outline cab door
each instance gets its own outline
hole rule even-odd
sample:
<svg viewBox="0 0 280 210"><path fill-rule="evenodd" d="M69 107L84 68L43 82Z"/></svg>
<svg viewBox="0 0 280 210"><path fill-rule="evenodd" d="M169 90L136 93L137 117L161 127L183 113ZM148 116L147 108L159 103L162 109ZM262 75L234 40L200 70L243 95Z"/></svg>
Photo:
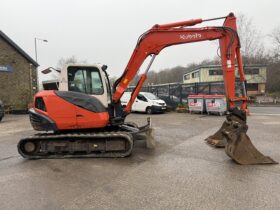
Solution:
<svg viewBox="0 0 280 210"><path fill-rule="evenodd" d="M139 94L136 99L133 106L133 111L144 112L146 111L146 107L148 106L148 101L146 97L144 95L140 94Z"/></svg>
<svg viewBox="0 0 280 210"><path fill-rule="evenodd" d="M91 95L99 100L104 107L105 107L104 103L108 104L107 99L106 88L104 88L102 77L100 72L98 68L94 67L74 66L68 68L69 72L68 71L69 91L80 92L86 94ZM77 126L81 128L87 128L90 123L96 124L100 121L99 117L102 116L98 113L94 113L79 107L76 107L76 114ZM77 98L78 101L82 99ZM95 127L93 124L91 127ZM94 116L91 114L95 114Z"/></svg>

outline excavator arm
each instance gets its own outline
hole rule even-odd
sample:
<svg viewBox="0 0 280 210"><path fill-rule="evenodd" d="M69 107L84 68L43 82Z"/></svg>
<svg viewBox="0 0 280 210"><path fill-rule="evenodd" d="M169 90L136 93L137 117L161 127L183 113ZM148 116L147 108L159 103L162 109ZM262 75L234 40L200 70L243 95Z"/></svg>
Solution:
<svg viewBox="0 0 280 210"><path fill-rule="evenodd" d="M222 27L212 27L192 28L188 28L188 26L193 26L208 20L197 19L162 25L156 25L154 26L140 37L124 72L122 76L114 83L115 91L113 97L113 102L118 103L121 97L127 88L129 84L133 79L144 61L148 56L152 55L152 59L147 69L144 74L142 74L124 111L127 115L131 111L131 107L147 77L147 74L150 67L156 56L165 48L174 45L184 44L209 40L210 41L219 39L222 68L224 77L226 94L230 108L235 107L235 102L242 101L241 106L242 111L247 109L247 100L245 86L243 84L243 96L239 97L235 97L235 66L236 60L238 66L241 82L244 84L245 79L243 70L243 66L240 54L240 45L238 35L236 31L236 17L231 13L225 17L225 21Z"/></svg>
<svg viewBox="0 0 280 210"><path fill-rule="evenodd" d="M247 107L248 99L246 95L245 80L242 59L240 52L240 43L236 28L236 19L232 12L225 18L223 26L217 27L209 27L193 28L188 26L193 26L203 22L222 18L208 19L206 20L198 19L168 24L162 25L156 25L142 35L139 39L131 57L123 74L114 84L114 93L112 97L113 104L120 106L120 99L130 83L133 79L144 61L148 56L152 55L152 58L146 70L141 76L135 88L132 93L130 100L125 108L121 112L121 119L131 112L131 107L146 79L150 67L156 56L165 48L174 45L184 44L209 40L219 40L221 63L223 73L226 95L229 106L229 113L226 120L218 131L213 135L209 136L206 140L208 144L218 147L225 147L226 154L235 161L241 164L270 164L277 163L272 159L262 154L255 148L246 133L248 128L246 121ZM235 68L237 64L239 76L243 89L241 96L236 96L235 89Z"/></svg>

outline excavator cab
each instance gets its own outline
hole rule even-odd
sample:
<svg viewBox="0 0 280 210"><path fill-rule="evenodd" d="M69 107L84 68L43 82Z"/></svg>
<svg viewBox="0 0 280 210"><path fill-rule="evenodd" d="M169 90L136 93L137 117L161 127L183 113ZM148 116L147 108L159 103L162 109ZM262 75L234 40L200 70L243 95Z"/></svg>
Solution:
<svg viewBox="0 0 280 210"><path fill-rule="evenodd" d="M111 93L105 71L101 68L104 66L97 64L94 65L76 64L65 65L61 71L61 76L59 82L59 91L70 91L82 93L90 95L95 97L107 108L109 103L111 102L107 100L110 98Z"/></svg>
<svg viewBox="0 0 280 210"><path fill-rule="evenodd" d="M47 133L39 134L29 137L21 139L18 145L18 151L23 157L32 159L47 158L91 157L124 157L130 155L132 151L134 140L146 140L146 146L150 148L154 147L150 119L145 126L139 127L132 123L122 121L122 123L112 123L115 117L113 113L110 109L112 101L109 81L105 66L95 65L68 65L61 70L61 77L59 85L59 90L54 90L42 91L36 94L34 98L34 106L29 110L30 122L34 129L38 131L47 131Z"/></svg>

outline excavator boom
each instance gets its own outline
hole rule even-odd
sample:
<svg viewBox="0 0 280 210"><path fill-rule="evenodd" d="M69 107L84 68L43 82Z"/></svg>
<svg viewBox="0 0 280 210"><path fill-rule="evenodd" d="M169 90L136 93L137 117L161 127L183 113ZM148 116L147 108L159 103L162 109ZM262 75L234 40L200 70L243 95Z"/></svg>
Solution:
<svg viewBox="0 0 280 210"><path fill-rule="evenodd" d="M145 81L150 67L155 58L164 48L174 45L211 40L219 40L221 60L226 94L230 113L220 129L213 135L209 136L206 140L208 144L218 147L225 147L227 153L232 159L241 164L258 164L277 163L269 157L266 157L255 148L251 142L250 138L246 135L247 129L246 120L243 116L248 112L247 107L248 99L245 86L245 77L240 49L241 47L239 38L237 32L236 19L232 12L225 18L223 26L217 27L188 28L190 27L206 21L216 20L222 18L217 18L204 20L200 19L191 20L161 25L156 25L142 35L139 39L131 57L123 74L114 84L114 88L113 103L118 104L123 94L126 90L129 84L135 76L144 61L148 56L152 55L152 58L146 70L141 76L136 86L126 107L123 111L122 116L125 116L131 112L131 108ZM242 85L242 96L236 96L235 91L235 69L237 65L239 76Z"/></svg>
<svg viewBox="0 0 280 210"><path fill-rule="evenodd" d="M237 60L241 83L244 83L245 79L243 69L242 60L240 54L240 45L238 35L236 31L236 17L231 12L225 19L223 26L219 27L188 28L188 26L193 26L203 22L203 19L198 19L162 25L156 25L142 35L139 39L131 57L123 74L115 84L115 91L113 97L113 102L118 104L118 102L132 80L134 78L143 62L149 55L153 56L152 62L157 54L158 55L164 48L174 45L184 44L204 41L219 40L222 64L224 75L226 94L231 108L235 107L236 102L241 101L241 110L247 110L247 103L248 99L246 95L245 85L244 88L242 97L235 97L235 61ZM129 113L132 105L142 86L147 76L148 68L141 77L125 110L126 113Z"/></svg>

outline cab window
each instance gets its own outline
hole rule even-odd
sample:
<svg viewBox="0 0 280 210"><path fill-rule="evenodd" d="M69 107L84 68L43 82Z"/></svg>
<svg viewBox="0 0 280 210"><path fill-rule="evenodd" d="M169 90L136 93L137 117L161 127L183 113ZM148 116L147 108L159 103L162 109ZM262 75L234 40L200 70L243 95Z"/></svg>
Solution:
<svg viewBox="0 0 280 210"><path fill-rule="evenodd" d="M137 96L137 99L143 101L147 102L147 99L145 98L146 97L140 94Z"/></svg>
<svg viewBox="0 0 280 210"><path fill-rule="evenodd" d="M86 93L87 94L98 95L102 95L104 92L102 81L100 74L99 69L95 67L69 67L68 70L68 88L70 91Z"/></svg>

